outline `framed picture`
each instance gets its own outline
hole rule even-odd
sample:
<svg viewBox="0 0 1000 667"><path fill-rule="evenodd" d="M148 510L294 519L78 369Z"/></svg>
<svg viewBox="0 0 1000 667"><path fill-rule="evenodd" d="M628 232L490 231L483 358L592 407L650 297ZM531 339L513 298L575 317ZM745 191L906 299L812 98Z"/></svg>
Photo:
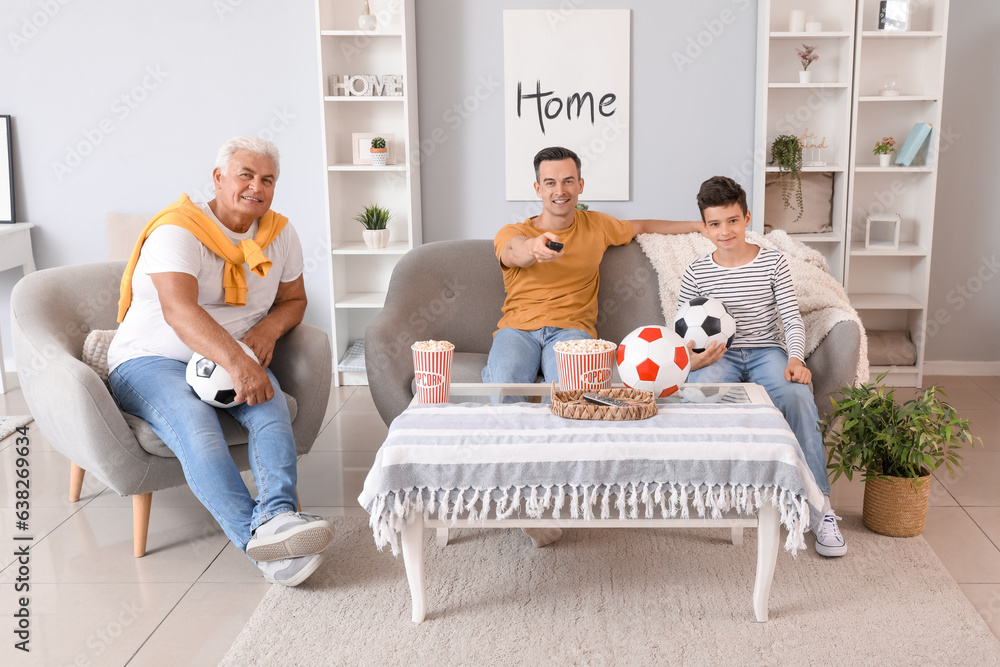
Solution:
<svg viewBox="0 0 1000 667"><path fill-rule="evenodd" d="M15 222L15 210L11 128L11 117L7 115L0 115L0 224L10 224Z"/></svg>
<svg viewBox="0 0 1000 667"><path fill-rule="evenodd" d="M391 165L396 163L395 156L394 137L394 133L352 133L353 157L353 163L360 165L371 164L371 156L370 152L371 140L376 137L381 137L385 139L387 151L387 159L386 164Z"/></svg>

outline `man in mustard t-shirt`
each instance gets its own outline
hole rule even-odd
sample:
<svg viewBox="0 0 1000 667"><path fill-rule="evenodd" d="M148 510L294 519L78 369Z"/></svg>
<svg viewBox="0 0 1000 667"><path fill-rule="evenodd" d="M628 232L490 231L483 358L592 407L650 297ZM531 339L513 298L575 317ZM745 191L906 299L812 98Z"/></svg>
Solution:
<svg viewBox="0 0 1000 667"><path fill-rule="evenodd" d="M599 212L577 210L578 197L583 192L584 182L580 175L581 160L573 151L559 146L539 150L534 159L535 189L542 202L542 213L523 222L504 226L495 237L495 250L500 262L507 294L486 366L481 373L484 382L530 383L536 381L540 368L546 382L557 380L557 370L553 346L559 341L595 337L598 309L599 265L608 246L628 244L636 235L644 233L676 234L702 231L701 221L637 220L623 221ZM522 531L529 536L537 548L557 540L563 532L558 528L526 528ZM562 248L552 249L548 242L562 243ZM504 397L511 401L523 400L518 397Z"/></svg>
<svg viewBox="0 0 1000 667"><path fill-rule="evenodd" d="M546 382L556 381L557 372L553 346L558 341L595 337L598 309L599 265L608 246L627 244L640 233L678 234L701 231L701 221L635 220L623 221L599 212L577 210L578 197L583 192L584 180L580 176L580 159L573 151L558 146L539 150L534 159L535 189L542 202L542 213L523 222L504 226L495 237L495 249L501 265L507 295L486 366L481 373L484 382L535 382L540 369ZM561 249L555 250L546 245L551 241L563 244Z"/></svg>

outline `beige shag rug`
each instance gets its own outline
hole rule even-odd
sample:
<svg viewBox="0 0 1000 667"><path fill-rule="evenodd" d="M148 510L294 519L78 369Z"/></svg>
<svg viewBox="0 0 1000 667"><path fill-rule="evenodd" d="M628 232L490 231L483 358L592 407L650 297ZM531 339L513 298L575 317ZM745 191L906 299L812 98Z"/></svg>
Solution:
<svg viewBox="0 0 1000 667"><path fill-rule="evenodd" d="M366 519L336 519L336 536L318 573L295 590L273 585L221 663L230 666L263 665L712 665L1000 665L1000 645L922 537L902 539L879 536L862 528L859 516L841 522L851 550L843 559L823 559L811 549L794 558L780 551L770 601L770 622L755 623L751 603L757 531L746 530L743 546L732 546L725 529L568 529L556 544L536 550L519 530L471 529L452 531L452 544L440 550L433 542L433 530L425 533L425 562L428 591L428 617L421 625L413 625L403 560L376 551Z"/></svg>

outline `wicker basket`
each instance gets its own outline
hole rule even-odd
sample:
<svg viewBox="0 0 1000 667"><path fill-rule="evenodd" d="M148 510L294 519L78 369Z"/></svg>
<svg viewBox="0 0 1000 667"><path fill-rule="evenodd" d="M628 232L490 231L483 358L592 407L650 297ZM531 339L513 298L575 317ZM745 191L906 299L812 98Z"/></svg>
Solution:
<svg viewBox="0 0 1000 667"><path fill-rule="evenodd" d="M897 537L908 537L918 535L924 530L928 508L931 477L929 474L916 479L893 477L868 479L865 483L863 510L863 522L865 526L876 533ZM914 482L919 481L919 486L914 486Z"/></svg>
<svg viewBox="0 0 1000 667"><path fill-rule="evenodd" d="M553 383L551 402L551 412L563 418L594 420L639 420L651 417L659 412L651 392L636 390L628 388L616 388L601 390L597 393L633 403L627 407L598 405L583 399L584 390L556 391Z"/></svg>

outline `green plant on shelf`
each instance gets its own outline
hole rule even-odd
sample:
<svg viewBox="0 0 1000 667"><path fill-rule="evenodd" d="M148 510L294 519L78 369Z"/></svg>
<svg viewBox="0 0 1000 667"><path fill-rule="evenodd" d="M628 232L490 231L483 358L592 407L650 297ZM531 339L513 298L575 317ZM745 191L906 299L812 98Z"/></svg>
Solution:
<svg viewBox="0 0 1000 667"><path fill-rule="evenodd" d="M771 147L771 159L768 164L772 165L777 164L779 171L779 178L782 182L782 198L785 208L793 209L797 208L798 212L797 221L803 216L803 202L801 176L802 160L802 148L799 138L791 135L779 135L773 141ZM796 206L793 206L791 201L794 190Z"/></svg>
<svg viewBox="0 0 1000 667"><path fill-rule="evenodd" d="M387 209L379 206L373 203L369 205L353 218L369 230L382 230L386 229L387 223L393 214Z"/></svg>
<svg viewBox="0 0 1000 667"><path fill-rule="evenodd" d="M380 149L385 149L386 147L385 139L381 137L374 137L371 141L371 148Z"/></svg>

